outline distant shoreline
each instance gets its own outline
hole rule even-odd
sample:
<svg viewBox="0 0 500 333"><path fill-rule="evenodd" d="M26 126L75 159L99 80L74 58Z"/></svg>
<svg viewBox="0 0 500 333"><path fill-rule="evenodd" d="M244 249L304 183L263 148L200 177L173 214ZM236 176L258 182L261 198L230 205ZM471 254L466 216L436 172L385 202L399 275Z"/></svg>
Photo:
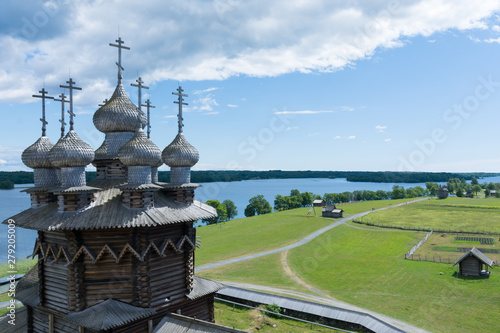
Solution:
<svg viewBox="0 0 500 333"><path fill-rule="evenodd" d="M475 177L479 180L485 177L489 177L500 176L500 173L487 173L483 172L467 173L427 172L363 171L313 171L309 170L303 171L290 171L276 170L260 171L238 170L203 170L203 171L191 171L191 180L196 183L223 182L250 180L283 179L312 178L323 178L327 179L344 178L350 182L394 183L414 183L437 182L446 182L452 178L456 178L470 180ZM15 184L29 184L33 183L33 172L21 171L0 171L0 181L11 181ZM159 182L169 182L170 171L159 171ZM96 171L88 171L86 174L87 182L96 178Z"/></svg>

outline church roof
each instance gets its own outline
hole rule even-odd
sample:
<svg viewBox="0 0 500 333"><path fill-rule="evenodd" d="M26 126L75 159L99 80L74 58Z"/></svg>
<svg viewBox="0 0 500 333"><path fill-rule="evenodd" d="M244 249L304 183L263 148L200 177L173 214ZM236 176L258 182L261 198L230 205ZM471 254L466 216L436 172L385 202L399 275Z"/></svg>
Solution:
<svg viewBox="0 0 500 333"><path fill-rule="evenodd" d="M135 132L138 126L138 109L134 103L129 98L120 80L119 81L112 96L107 103L96 111L93 117L93 121L96 128L100 131L105 133L116 132ZM141 117L142 129L145 125L147 120L144 112L140 111Z"/></svg>
<svg viewBox="0 0 500 333"><path fill-rule="evenodd" d="M142 129L138 129L132 138L119 149L118 156L122 163L128 166L152 166L157 164L159 159L161 162L161 152L157 146L146 136Z"/></svg>
<svg viewBox="0 0 500 333"><path fill-rule="evenodd" d="M162 154L162 158L165 164L171 167L191 167L195 165L199 159L199 155L198 150L194 147L187 141L182 133L178 133L172 142L163 150Z"/></svg>
<svg viewBox="0 0 500 333"><path fill-rule="evenodd" d="M226 287L227 286L216 281L211 280L203 278L198 276L194 276L193 290L187 295L187 298L193 300L218 291Z"/></svg>
<svg viewBox="0 0 500 333"><path fill-rule="evenodd" d="M130 323L138 319L146 317L156 313L155 309L136 307L130 304L113 299L107 299L82 311L70 313L63 318L78 325L92 330L99 331L107 330Z"/></svg>
<svg viewBox="0 0 500 333"><path fill-rule="evenodd" d="M20 301L25 305L34 307L40 305L39 289L38 264L37 263L20 279L16 287L16 294L15 298Z"/></svg>
<svg viewBox="0 0 500 333"><path fill-rule="evenodd" d="M92 162L94 158L94 151L89 145L79 138L74 130L70 130L67 134L56 143L49 153L49 159L54 167L72 167L85 166Z"/></svg>
<svg viewBox="0 0 500 333"><path fill-rule="evenodd" d="M59 212L57 201L38 208L30 208L12 217L16 222L16 226L36 230L67 230L102 229L132 227L146 227L172 224L193 221L217 216L214 208L196 200L192 203L182 203L169 198L166 192L160 190L154 193L155 206L147 209L131 209L124 206L121 200L121 190L117 187L125 184L127 180L113 181L94 180L87 185L100 188L104 190L95 193L95 200L89 205L79 210L72 212Z"/></svg>
<svg viewBox="0 0 500 333"><path fill-rule="evenodd" d="M22 160L25 165L31 168L51 168L53 167L49 159L49 154L50 150L55 146L47 136L41 136L36 142L24 150L22 154Z"/></svg>

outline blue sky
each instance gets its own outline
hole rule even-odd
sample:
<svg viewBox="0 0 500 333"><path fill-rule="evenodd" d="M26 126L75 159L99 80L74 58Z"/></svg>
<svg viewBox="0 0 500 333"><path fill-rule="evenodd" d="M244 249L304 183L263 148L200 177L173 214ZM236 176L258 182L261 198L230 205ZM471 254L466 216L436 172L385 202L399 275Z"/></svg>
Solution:
<svg viewBox="0 0 500 333"><path fill-rule="evenodd" d="M92 116L100 102L110 97L116 84L116 49L107 46L120 36L132 50L123 52L124 82L132 102L137 102L137 90L129 85L140 75L150 88L146 93L156 107L152 112L152 140L162 149L172 141L177 131L176 107L172 93L180 83L188 95L184 116L184 135L200 152L200 161L194 169L307 170L500 171L498 126L500 122L500 4L496 1L448 1L444 0L394 1L247 1L227 0L178 2L168 1L52 1L6 1L0 19L0 107L5 125L0 134L0 170L28 170L19 159L22 151L40 137L41 100L30 97L44 86L51 96L58 96L70 75L83 90L75 92L75 128L80 137L97 149L105 136L93 127ZM54 143L59 137L60 103L47 103L47 134Z"/></svg>

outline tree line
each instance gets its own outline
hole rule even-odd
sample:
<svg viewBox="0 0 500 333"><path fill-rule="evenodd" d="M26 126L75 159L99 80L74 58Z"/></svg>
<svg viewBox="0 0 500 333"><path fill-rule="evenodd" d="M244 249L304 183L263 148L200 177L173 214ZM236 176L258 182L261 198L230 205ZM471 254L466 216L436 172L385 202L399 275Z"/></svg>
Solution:
<svg viewBox="0 0 500 333"><path fill-rule="evenodd" d="M220 170L210 171L191 171L191 180L196 183L241 181L243 180L266 179L285 179L308 178L345 178L349 181L354 182L410 183L427 182L445 182L453 178L470 180L474 177L476 178L494 176L500 175L495 173L449 173L441 172L437 173L427 172L394 172L390 171L384 172L351 171L313 171L309 170L299 171L272 170L266 171L230 170ZM0 182L6 180L14 182L16 184L33 184L33 172L19 171L12 172L0 171ZM170 177L170 171L159 171L159 181L164 182L168 182ZM96 171L87 171L86 176L87 183L96 178Z"/></svg>

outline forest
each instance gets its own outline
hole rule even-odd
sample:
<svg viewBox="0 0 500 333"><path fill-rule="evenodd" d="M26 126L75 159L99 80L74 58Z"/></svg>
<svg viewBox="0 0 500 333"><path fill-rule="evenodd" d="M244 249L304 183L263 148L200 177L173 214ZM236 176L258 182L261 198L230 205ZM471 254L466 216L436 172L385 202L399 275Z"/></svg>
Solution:
<svg viewBox="0 0 500 333"><path fill-rule="evenodd" d="M397 172L387 171L383 172L355 171L289 171L279 170L259 171L237 170L218 170L212 171L209 170L205 171L191 171L191 181L195 183L218 182L226 182L259 179L283 179L306 178L345 178L349 181L354 182L406 183L441 182L446 182L452 178L456 178L470 180L474 177L478 179L485 177L498 176L498 173L472 173L420 172ZM0 171L0 181L10 181L16 184L33 184L33 172L19 171L12 172ZM159 171L159 182L169 182L170 171ZM95 179L96 175L95 171L86 171L87 182Z"/></svg>

